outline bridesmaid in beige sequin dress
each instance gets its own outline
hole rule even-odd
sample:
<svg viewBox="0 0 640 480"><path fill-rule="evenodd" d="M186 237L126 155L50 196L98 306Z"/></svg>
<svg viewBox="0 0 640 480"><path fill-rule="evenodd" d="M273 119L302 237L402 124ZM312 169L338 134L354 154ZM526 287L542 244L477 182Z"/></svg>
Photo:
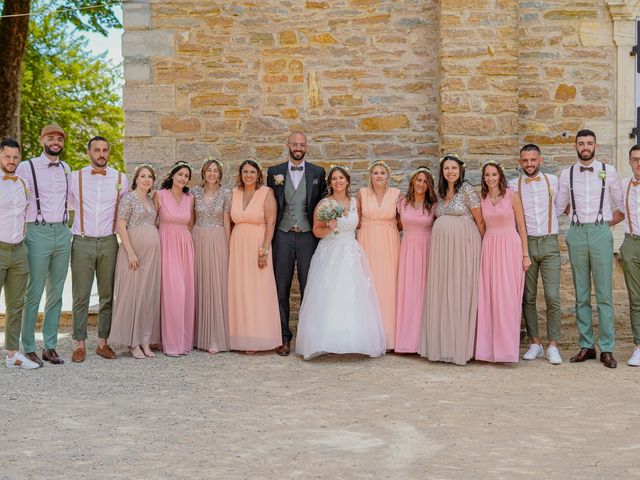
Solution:
<svg viewBox="0 0 640 480"><path fill-rule="evenodd" d="M196 321L195 343L197 348L207 351L212 354L229 350L228 301L228 278L231 190L220 185L222 177L222 163L217 160L209 159L203 165L201 171L202 185L193 189L195 216L195 225L192 232L195 253Z"/></svg>

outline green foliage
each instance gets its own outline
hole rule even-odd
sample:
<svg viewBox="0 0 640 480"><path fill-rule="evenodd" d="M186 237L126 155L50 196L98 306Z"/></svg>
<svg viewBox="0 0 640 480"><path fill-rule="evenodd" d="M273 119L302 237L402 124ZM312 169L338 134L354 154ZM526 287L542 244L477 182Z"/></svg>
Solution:
<svg viewBox="0 0 640 480"><path fill-rule="evenodd" d="M86 39L68 29L68 22L82 21L76 16L59 15L32 16L29 29L29 38L23 66L21 89L21 122L23 153L25 159L40 155L42 148L39 142L40 131L44 125L55 122L63 127L67 135L62 157L74 170L88 164L86 146L89 139L97 134L109 139L111 146L110 165L124 172L123 145L123 112L119 94L121 74L121 66L115 66L102 56L96 56L88 50ZM84 29L101 30L91 22L101 22L100 17L93 17ZM96 2L76 1L65 4L90 4ZM101 25L113 25L107 22ZM37 12L37 5L32 9Z"/></svg>

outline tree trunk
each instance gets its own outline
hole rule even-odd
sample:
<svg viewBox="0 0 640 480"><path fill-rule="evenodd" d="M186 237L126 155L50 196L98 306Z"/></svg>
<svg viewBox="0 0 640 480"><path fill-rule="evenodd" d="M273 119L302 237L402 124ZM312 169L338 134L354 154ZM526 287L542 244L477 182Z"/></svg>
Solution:
<svg viewBox="0 0 640 480"><path fill-rule="evenodd" d="M0 108L0 137L10 137L20 139L20 88L22 73L22 65L28 36L29 22L29 15L4 18L7 15L26 14L30 13L31 0L4 0L2 15L0 19L0 38L3 44L0 50L0 92L2 92L2 104Z"/></svg>

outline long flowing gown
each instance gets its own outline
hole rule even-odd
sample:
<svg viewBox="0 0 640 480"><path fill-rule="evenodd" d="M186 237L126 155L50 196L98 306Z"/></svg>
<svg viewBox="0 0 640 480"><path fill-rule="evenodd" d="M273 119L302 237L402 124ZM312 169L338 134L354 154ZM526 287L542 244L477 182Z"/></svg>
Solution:
<svg viewBox="0 0 640 480"><path fill-rule="evenodd" d="M282 344L278 301L271 252L267 256L268 265L264 268L258 268L258 252L263 243L266 226L264 207L269 188L265 186L258 188L245 210L243 208L243 191L237 188L233 190L231 210L231 219L234 224L231 236L229 267L229 326L231 350L248 351L261 351L272 350Z"/></svg>
<svg viewBox="0 0 640 480"><path fill-rule="evenodd" d="M494 206L488 196L481 201L483 215L487 228L483 240L478 295L478 321L475 359L493 362L518 362L522 300L525 278L522 263L522 245L516 227L513 203L514 190L507 189L505 196Z"/></svg>
<svg viewBox="0 0 640 480"><path fill-rule="evenodd" d="M358 215L355 201L352 197L348 215L338 218L338 234L332 234L321 239L311 262L309 274L303 302L300 309L296 348L296 353L307 359L327 353L357 353L376 357L384 354L386 350L385 339L379 303L372 281L367 259L355 238L355 232L358 222Z"/></svg>
<svg viewBox="0 0 640 480"><path fill-rule="evenodd" d="M396 207L400 192L397 188L390 188L386 191L380 206L371 188L365 187L360 190L362 214L362 219L358 239L368 259L380 305L383 320L386 342L386 348L390 350L394 348L396 324L396 288L400 238L396 220Z"/></svg>
<svg viewBox="0 0 640 480"><path fill-rule="evenodd" d="M192 190L195 203L195 224L192 231L195 255L195 284L196 292L195 313L196 317L195 344L197 348L205 350L225 351L229 350L228 309L228 278L229 244L224 227L224 215L231 209L231 191L221 186L210 201L205 199L203 187L197 187Z"/></svg>
<svg viewBox="0 0 640 480"><path fill-rule="evenodd" d="M194 341L195 305L195 281L193 244L188 225L191 218L193 199L192 194L185 194L179 204L170 190L164 189L157 192L157 196L160 207L159 212L159 229L162 261L161 296L161 331L163 351L168 355L186 354L192 350Z"/></svg>
<svg viewBox="0 0 640 480"><path fill-rule="evenodd" d="M432 228L435 218L435 205L429 212L421 205L416 208L402 199L398 202L398 209L403 229L399 258L398 270L397 305L395 345L395 351L401 353L418 353L420 326L423 314L426 277L428 269Z"/></svg>
<svg viewBox="0 0 640 480"><path fill-rule="evenodd" d="M113 312L109 343L129 346L146 345L160 343L160 303L161 273L160 242L158 230L155 224L157 213L150 198L146 206L141 203L134 191L124 194L121 199L118 214L118 218L126 220L129 239L138 260L138 267L135 271L130 268L128 255L123 245L119 247L114 285Z"/></svg>
<svg viewBox="0 0 640 480"><path fill-rule="evenodd" d="M471 209L480 207L480 201L472 186L464 183L448 204L440 198L436 210L436 219L432 231L431 246L423 318L420 331L419 354L433 361L440 361L464 365L473 357L474 350L477 315L477 293L481 246L481 236L472 217Z"/></svg>

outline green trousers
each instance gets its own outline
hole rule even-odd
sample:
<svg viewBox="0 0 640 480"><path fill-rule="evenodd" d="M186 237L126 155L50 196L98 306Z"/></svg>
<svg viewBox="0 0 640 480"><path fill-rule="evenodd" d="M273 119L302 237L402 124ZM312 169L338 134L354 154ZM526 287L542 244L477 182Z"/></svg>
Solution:
<svg viewBox="0 0 640 480"><path fill-rule="evenodd" d="M539 337L538 318L536 304L538 280L539 273L542 279L546 305L547 333L548 340L558 342L561 334L560 286L561 260L557 234L538 237L528 236L528 250L531 262L530 268L526 271L523 301L523 310L528 334L530 338Z"/></svg>
<svg viewBox="0 0 640 480"><path fill-rule="evenodd" d="M35 329L41 297L46 287L46 297L44 319L42 330L45 349L55 349L57 345L57 338L62 301L62 296L65 280L68 273L71 242L71 234L69 228L63 223L50 223L37 225L28 222L25 240L28 248L28 254L30 274L27 289L22 319L22 342L25 353L36 351Z"/></svg>
<svg viewBox="0 0 640 480"><path fill-rule="evenodd" d="M615 344L614 314L612 296L613 250L613 238L609 227L606 223L603 225L587 224L579 226L571 226L566 235L566 239L570 260L576 297L575 305L577 324L579 332L579 343L581 348L593 348L595 344L593 329L591 298L591 281L593 277L599 322L599 334L598 345L601 352L613 352Z"/></svg>
<svg viewBox="0 0 640 480"><path fill-rule="evenodd" d="M15 351L19 350L21 325L24 302L24 296L29 277L28 251L25 242L16 245L0 242L0 290L4 289L6 310L5 323L5 349L11 351Z"/></svg>
<svg viewBox="0 0 640 480"><path fill-rule="evenodd" d="M113 289L116 263L119 246L115 235L97 238L74 235L71 252L72 294L73 298L73 340L85 340L87 336L87 325L90 296L95 275L97 281L99 301L99 308L98 337L106 340L109 336L111 326Z"/></svg>
<svg viewBox="0 0 640 480"><path fill-rule="evenodd" d="M640 346L640 237L626 235L621 247L620 252L622 259L622 266L629 299L630 320L635 344Z"/></svg>

